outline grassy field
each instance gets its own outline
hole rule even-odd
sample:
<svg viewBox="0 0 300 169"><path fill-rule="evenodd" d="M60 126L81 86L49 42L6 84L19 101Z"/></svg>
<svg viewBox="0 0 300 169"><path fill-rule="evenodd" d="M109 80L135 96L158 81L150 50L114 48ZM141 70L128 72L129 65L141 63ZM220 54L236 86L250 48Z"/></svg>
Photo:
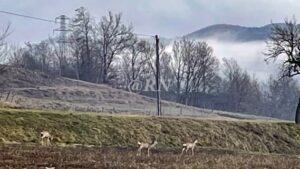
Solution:
<svg viewBox="0 0 300 169"><path fill-rule="evenodd" d="M290 123L281 123L238 121L230 121L210 120L186 118L169 118L167 117L161 118L145 116L100 115L93 113L73 113L45 111L1 108L0 111L0 139L8 142L33 143L39 143L39 132L43 130L48 130L54 136L53 145L69 145L76 144L95 145L101 147L137 147L137 141L149 142L155 138L159 141L158 148L177 148L186 142L190 142L196 139L200 140L198 146L246 151L251 152L288 154L300 154L300 126Z"/></svg>

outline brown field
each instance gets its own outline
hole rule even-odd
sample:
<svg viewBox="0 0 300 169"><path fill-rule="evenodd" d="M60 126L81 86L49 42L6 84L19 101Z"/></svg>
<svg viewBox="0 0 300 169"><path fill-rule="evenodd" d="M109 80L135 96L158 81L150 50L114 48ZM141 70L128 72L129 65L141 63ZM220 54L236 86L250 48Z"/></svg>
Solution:
<svg viewBox="0 0 300 169"><path fill-rule="evenodd" d="M136 156L136 148L91 148L79 147L75 148L59 147L47 147L23 145L14 145L6 146L2 145L0 148L0 169L42 169L46 167L55 167L55 169L77 169L81 168L88 169L124 169L153 168L166 169L170 168L179 169L202 168L213 169L239 169L270 169L274 168L283 169L293 169L300 168L300 159L295 156L268 154L262 155L223 150L198 148L195 153L195 156L185 155L181 157L179 155L180 149L154 149L151 157L146 157L145 152L144 152L143 156Z"/></svg>

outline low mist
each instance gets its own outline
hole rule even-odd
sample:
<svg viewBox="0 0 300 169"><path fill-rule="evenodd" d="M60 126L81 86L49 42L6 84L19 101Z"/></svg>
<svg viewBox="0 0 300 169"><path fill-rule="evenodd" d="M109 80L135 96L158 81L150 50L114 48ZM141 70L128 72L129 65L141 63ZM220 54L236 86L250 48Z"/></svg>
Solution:
<svg viewBox="0 0 300 169"><path fill-rule="evenodd" d="M259 80L263 80L269 77L270 74L274 74L275 71L278 66L277 62L273 63L273 62L268 63L263 60L267 57L264 54L267 50L266 42L262 41L240 42L219 41L214 39L205 39L202 41L206 41L214 50L214 55L219 58L219 59L222 63L222 58L233 58L237 61L240 66L251 74L258 78Z"/></svg>

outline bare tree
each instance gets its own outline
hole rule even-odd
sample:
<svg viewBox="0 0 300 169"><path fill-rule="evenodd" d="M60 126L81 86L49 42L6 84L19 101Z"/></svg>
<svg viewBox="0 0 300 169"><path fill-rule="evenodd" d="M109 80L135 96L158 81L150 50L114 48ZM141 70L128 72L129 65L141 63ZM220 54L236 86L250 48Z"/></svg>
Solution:
<svg viewBox="0 0 300 169"><path fill-rule="evenodd" d="M111 66L116 56L122 53L126 48L130 46L130 42L134 35L133 35L132 31L132 27L124 25L121 21L121 14L115 14L115 15L111 12L109 12L108 16L104 16L101 21L99 25L99 38L101 53L101 65L102 63L100 74L102 84L103 83L107 83L108 81L108 77Z"/></svg>
<svg viewBox="0 0 300 169"><path fill-rule="evenodd" d="M266 109L264 111L266 116L267 115L273 117L284 119L291 120L291 118L294 113L297 103L298 98L300 93L299 87L297 81L291 78L285 77L281 78L279 77L270 76L266 84L265 83L264 102L264 106L262 106ZM286 113L281 113L284 112Z"/></svg>
<svg viewBox="0 0 300 169"><path fill-rule="evenodd" d="M40 64L40 68L41 72L45 72L50 73L51 69L50 71L51 63L52 63L54 58L53 57L53 52L51 47L50 46L49 41L45 40L39 43L35 44L30 44L30 47L33 53L33 54L36 58Z"/></svg>
<svg viewBox="0 0 300 169"><path fill-rule="evenodd" d="M8 48L6 40L9 35L11 34L10 29L11 29L11 25L10 24L6 24L8 25L0 31L0 63L1 61L3 65L3 62L5 62L7 54L8 54ZM6 66L1 66L0 71L0 73L4 71L6 68Z"/></svg>
<svg viewBox="0 0 300 169"><path fill-rule="evenodd" d="M195 74L197 65L199 61L195 56L195 42L186 39L182 39L178 42L174 42L173 49L173 61L172 68L174 76L175 76L176 82L177 101L180 101L180 96L181 90L182 90L184 94L183 98L185 102L185 104L188 104L188 98L190 97L190 93L192 89L192 80Z"/></svg>
<svg viewBox="0 0 300 169"><path fill-rule="evenodd" d="M8 62L9 65L12 65L18 67L24 67L25 64L24 61L23 57L25 52L26 52L26 49L19 46L15 44L11 44L10 47L10 54Z"/></svg>
<svg viewBox="0 0 300 169"><path fill-rule="evenodd" d="M146 68L148 75L149 76L156 77L157 72L156 69L156 58L155 49L156 51L154 44L150 42L144 41L143 48L143 52L144 56L146 59L147 64ZM161 55L164 49L164 47L160 42L159 47L160 50L159 53Z"/></svg>
<svg viewBox="0 0 300 169"><path fill-rule="evenodd" d="M181 83L183 79L184 70L183 59L182 55L180 53L181 49L180 42L176 41L173 44L173 49L172 47L173 52L171 65L171 69L173 73L174 77L176 81L176 101L179 102L180 102L181 84Z"/></svg>
<svg viewBox="0 0 300 169"><path fill-rule="evenodd" d="M195 44L194 41L191 41L184 39L182 43L182 49L181 53L182 55L185 68L184 71L185 80L184 93L185 104L188 104L189 100L189 93L191 92L192 88L192 80L195 72L195 68L198 63L199 60L194 57L195 48Z"/></svg>
<svg viewBox="0 0 300 169"><path fill-rule="evenodd" d="M169 83L172 78L173 78L173 74L171 68L171 63L172 59L171 54L167 53L168 52L163 52L161 56L160 63L160 78L164 80L163 82L165 83Z"/></svg>
<svg viewBox="0 0 300 169"><path fill-rule="evenodd" d="M76 11L76 15L72 23L73 31L70 37L74 52L74 56L76 60L77 68L77 72L79 79L88 81L92 81L93 67L94 69L93 62L93 57L91 54L92 49L91 44L92 40L93 28L92 21L90 15L86 9L82 7L75 10Z"/></svg>
<svg viewBox="0 0 300 169"><path fill-rule="evenodd" d="M176 98L177 102L180 102L181 84L182 81L184 77L184 67L182 54L180 53L181 51L181 47L180 42L176 41L173 44L173 49L172 47L173 52L171 66L172 71L174 74L174 75L176 82Z"/></svg>
<svg viewBox="0 0 300 169"><path fill-rule="evenodd" d="M57 43L55 38L53 38L49 37L49 44L51 44L51 48L53 49L53 55L55 56L58 63L58 66L59 76L64 76L66 71L67 63L67 57L66 55L68 48L64 47L61 44Z"/></svg>
<svg viewBox="0 0 300 169"><path fill-rule="evenodd" d="M125 77L126 79L126 83L130 83L132 81L136 80L140 77L143 76L144 67L146 64L146 59L147 58L143 57L144 46L144 42L137 39L138 38L133 38L130 45L126 51L127 52L124 52L122 59L122 70L124 70Z"/></svg>
<svg viewBox="0 0 300 169"><path fill-rule="evenodd" d="M9 64L12 65L21 67L33 70L38 70L42 71L42 60L38 54L37 45L35 44L31 44L30 42L26 42L24 47L20 47L15 45L11 45L10 49L10 53Z"/></svg>
<svg viewBox="0 0 300 169"><path fill-rule="evenodd" d="M282 64L282 68L283 76L286 76L291 77L300 74L300 29L298 25L297 24L295 19L291 20L286 19L284 25L278 24L273 24L272 28L272 32L268 41L267 40L268 50L265 54L269 57L266 58L267 61L271 59L276 59L282 56L284 60Z"/></svg>
<svg viewBox="0 0 300 169"><path fill-rule="evenodd" d="M251 88L255 85L252 85L252 80L248 73L247 72L242 70L241 68L234 59L227 59L223 58L224 66L224 79L223 84L224 88L223 90L225 93L227 103L227 107L229 111L242 112L248 111L247 110L244 105L249 105L249 102L247 102L247 99L251 97L253 93Z"/></svg>
<svg viewBox="0 0 300 169"><path fill-rule="evenodd" d="M83 48L82 50L79 40L76 38L76 34L72 34L69 38L71 43L69 44L70 48L70 51L72 56L75 63L76 79L79 80L80 80L81 75L82 73L81 74L82 70L81 72L82 62L81 55L83 52L82 53Z"/></svg>
<svg viewBox="0 0 300 169"><path fill-rule="evenodd" d="M218 73L219 69L219 63L218 59L214 56L213 55L213 49L205 42L198 42L196 46L196 53L197 57L200 61L198 69L196 73L196 86L194 86L203 92L201 93L208 93L214 90L214 86L219 79Z"/></svg>
<svg viewBox="0 0 300 169"><path fill-rule="evenodd" d="M205 94L212 91L215 88L217 81L221 79L218 75L219 67L219 63L217 58L213 56L213 49L205 42L196 42L187 39L183 39L178 42L174 42L173 47L173 60L171 65L173 74L176 80L176 85L177 101L181 100L180 99L180 93L183 88L185 104L197 104L200 102L198 98L199 93ZM183 81L185 83L181 86Z"/></svg>
<svg viewBox="0 0 300 169"><path fill-rule="evenodd" d="M266 53L267 57L266 60L275 59L276 59L282 56L283 60L281 68L282 72L282 77L286 76L288 77L292 77L296 75L300 74L300 29L295 19L290 20L286 19L284 25L281 25L273 24L272 30L269 41L267 41L268 49ZM296 123L300 123L300 102L299 100L298 107L296 113L295 121Z"/></svg>

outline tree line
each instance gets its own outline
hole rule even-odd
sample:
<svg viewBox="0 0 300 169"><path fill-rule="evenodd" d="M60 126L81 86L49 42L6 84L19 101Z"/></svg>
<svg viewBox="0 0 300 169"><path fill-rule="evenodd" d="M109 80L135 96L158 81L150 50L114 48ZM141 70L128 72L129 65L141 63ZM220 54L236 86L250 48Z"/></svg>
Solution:
<svg viewBox="0 0 300 169"><path fill-rule="evenodd" d="M98 21L93 18L85 8L81 7L75 11L71 24L71 30L65 40L58 37L50 37L38 43L33 43L27 42L22 46L10 45L8 64L33 70L39 71L56 76L61 76L96 83L102 83L110 85L117 88L122 88L127 90L131 82L135 81L139 81L143 84L148 83L147 79L154 79L157 72L155 66L155 46L152 41L138 37L133 31L133 26L124 24L120 13L116 14L109 12L107 16L104 16ZM234 59L224 59L220 60L213 54L213 48L203 41L195 41L183 37L172 42L172 51L165 50L167 46L163 43L160 43L160 69L161 79L168 83L168 89L160 91L163 99L194 106L213 109L274 117L286 119L293 119L299 94L299 87L295 80L288 78L282 78L279 73L269 77L266 81L262 82L250 75L247 71L242 69ZM141 91L141 94L149 96L155 96L155 91ZM68 43L60 43L64 40Z"/></svg>

